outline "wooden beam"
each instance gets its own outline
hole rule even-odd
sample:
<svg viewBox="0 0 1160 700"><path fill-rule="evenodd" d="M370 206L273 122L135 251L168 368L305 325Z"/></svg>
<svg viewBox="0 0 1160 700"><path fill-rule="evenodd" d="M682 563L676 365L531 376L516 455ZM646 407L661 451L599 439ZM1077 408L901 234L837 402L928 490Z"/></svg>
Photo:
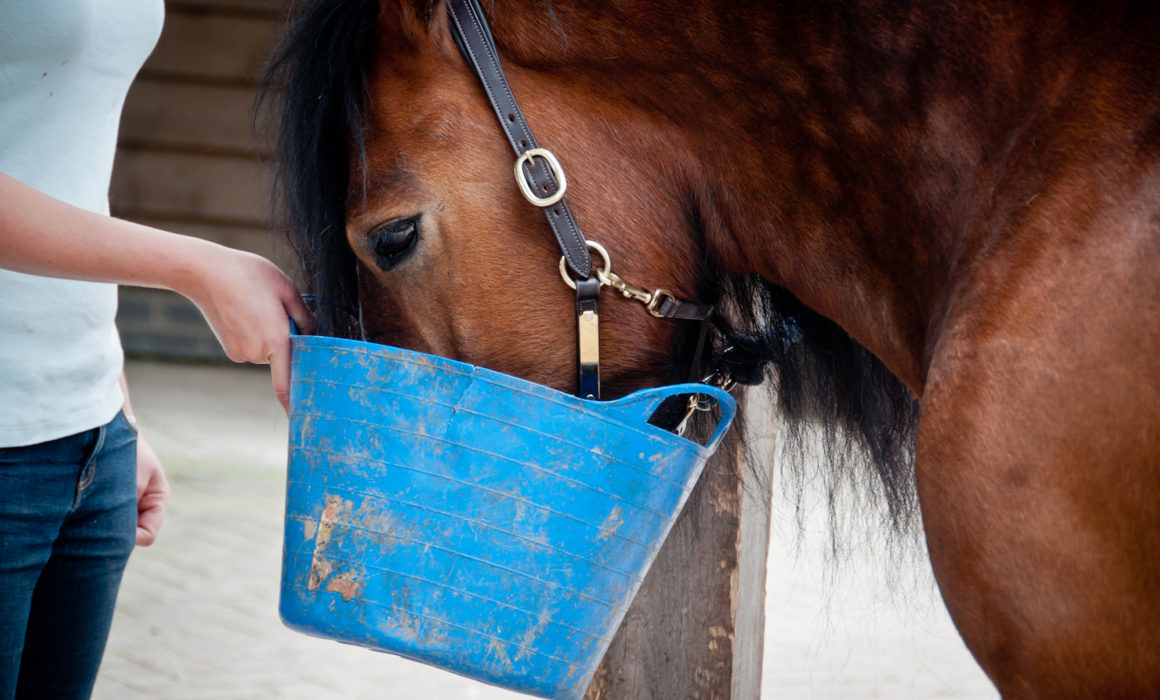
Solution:
<svg viewBox="0 0 1160 700"><path fill-rule="evenodd" d="M134 83L128 94L120 128L120 143L135 148L181 149L229 155L269 157L273 150L271 134L261 134L263 141L256 144L251 115L255 97L254 89L248 86L209 85L142 78Z"/></svg>
<svg viewBox="0 0 1160 700"><path fill-rule="evenodd" d="M118 152L110 190L110 205L120 216L135 218L158 218L250 228L264 228L269 215L270 170L254 159L225 157L192 153L129 149L122 147Z"/></svg>
<svg viewBox="0 0 1160 700"><path fill-rule="evenodd" d="M757 698L760 692L764 607L765 567L768 549L772 456L769 442L746 442L734 428L707 465L682 514L659 553L585 696L590 700L697 698ZM762 430L771 425L768 409L756 404L765 396L757 393L742 400L739 411ZM762 449L759 463L771 465L768 471L758 476L746 470L747 450Z"/></svg>
<svg viewBox="0 0 1160 700"><path fill-rule="evenodd" d="M227 15L217 11L188 11L172 9L168 12L163 34L156 48L142 69L141 76L200 82L215 82L243 85L256 85L260 79L277 37L275 21L262 16Z"/></svg>
<svg viewBox="0 0 1160 700"><path fill-rule="evenodd" d="M166 0L167 13L180 12L209 12L242 15L250 15L271 18L280 18L285 12L286 0Z"/></svg>

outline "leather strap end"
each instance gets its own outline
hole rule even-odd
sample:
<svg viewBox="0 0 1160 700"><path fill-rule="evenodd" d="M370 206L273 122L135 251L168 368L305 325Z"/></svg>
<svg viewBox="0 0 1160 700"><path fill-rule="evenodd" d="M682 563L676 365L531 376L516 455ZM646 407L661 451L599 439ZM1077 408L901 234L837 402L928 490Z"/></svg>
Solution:
<svg viewBox="0 0 1160 700"><path fill-rule="evenodd" d="M576 304L578 331L579 379L579 396L590 399L600 399L599 314L599 297L601 285L597 277L593 276L576 282Z"/></svg>
<svg viewBox="0 0 1160 700"><path fill-rule="evenodd" d="M683 301L667 295L656 307L654 313L659 317L687 320L706 320L712 316L715 307L708 305L701 305Z"/></svg>

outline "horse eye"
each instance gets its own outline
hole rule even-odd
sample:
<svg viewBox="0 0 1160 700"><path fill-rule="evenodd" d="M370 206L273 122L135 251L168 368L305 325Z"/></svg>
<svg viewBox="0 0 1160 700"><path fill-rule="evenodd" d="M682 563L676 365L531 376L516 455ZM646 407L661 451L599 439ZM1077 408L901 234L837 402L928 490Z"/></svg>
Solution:
<svg viewBox="0 0 1160 700"><path fill-rule="evenodd" d="M404 260L413 248L419 237L419 215L404 219L400 219L385 223L372 232L370 239L377 257L378 266L385 271L394 267Z"/></svg>

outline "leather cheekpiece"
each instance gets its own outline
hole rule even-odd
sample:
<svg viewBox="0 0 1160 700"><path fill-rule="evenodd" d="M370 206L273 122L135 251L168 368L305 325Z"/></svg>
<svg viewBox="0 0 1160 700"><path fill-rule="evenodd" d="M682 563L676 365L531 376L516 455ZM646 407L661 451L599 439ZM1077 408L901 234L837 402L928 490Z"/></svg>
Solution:
<svg viewBox="0 0 1160 700"><path fill-rule="evenodd" d="M477 0L450 0L448 6L457 45L480 81L504 132L517 156L539 147L524 116L515 99L501 64L491 31ZM542 208L562 251L568 266L579 279L591 277L592 263L585 240L565 200ZM543 158L533 158L520 169L537 196L546 197L558 192L559 186Z"/></svg>

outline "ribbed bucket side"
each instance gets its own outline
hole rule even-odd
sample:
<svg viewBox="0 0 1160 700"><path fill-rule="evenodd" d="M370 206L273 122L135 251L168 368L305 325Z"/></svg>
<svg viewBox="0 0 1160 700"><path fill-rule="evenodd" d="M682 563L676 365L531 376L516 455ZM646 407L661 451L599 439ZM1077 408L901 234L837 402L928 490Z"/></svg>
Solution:
<svg viewBox="0 0 1160 700"><path fill-rule="evenodd" d="M396 349L335 348L296 341L281 613L287 624L301 631L403 655L496 685L546 697L581 696L707 456L700 447L648 427L626 425L544 388L466 365Z"/></svg>

